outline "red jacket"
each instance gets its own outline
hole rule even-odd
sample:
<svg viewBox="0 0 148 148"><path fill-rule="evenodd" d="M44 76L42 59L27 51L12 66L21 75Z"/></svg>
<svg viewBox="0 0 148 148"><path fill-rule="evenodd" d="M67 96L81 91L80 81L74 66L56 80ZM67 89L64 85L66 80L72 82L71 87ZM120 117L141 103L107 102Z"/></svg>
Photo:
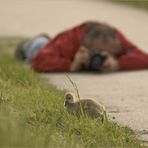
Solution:
<svg viewBox="0 0 148 148"><path fill-rule="evenodd" d="M137 47L125 38L125 37L121 32L117 31L118 36L121 42L123 53L124 54L122 54L118 57L118 61L120 66L122 70L136 70L147 69L148 67L148 54L143 52L144 51L142 51Z"/></svg>
<svg viewBox="0 0 148 148"><path fill-rule="evenodd" d="M55 37L52 41L49 42L47 46L40 50L35 59L32 60L32 66L36 71L45 72L57 72L70 71L70 67L73 60L75 54L81 45L82 42L85 36L85 33L86 23L85 23L71 29L61 33ZM130 42L117 30L117 34L121 42L123 53L118 57L118 61L122 70L136 70L148 68L148 54L146 54L141 51L134 45Z"/></svg>

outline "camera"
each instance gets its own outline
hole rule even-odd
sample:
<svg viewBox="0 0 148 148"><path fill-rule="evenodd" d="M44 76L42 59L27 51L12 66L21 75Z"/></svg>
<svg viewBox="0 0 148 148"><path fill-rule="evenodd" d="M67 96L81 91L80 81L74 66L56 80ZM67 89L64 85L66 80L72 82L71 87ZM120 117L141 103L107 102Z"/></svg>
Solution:
<svg viewBox="0 0 148 148"><path fill-rule="evenodd" d="M106 59L107 57L104 55L102 55L99 49L94 49L90 58L90 66L89 64L90 70L95 71L99 71L99 69L102 65Z"/></svg>

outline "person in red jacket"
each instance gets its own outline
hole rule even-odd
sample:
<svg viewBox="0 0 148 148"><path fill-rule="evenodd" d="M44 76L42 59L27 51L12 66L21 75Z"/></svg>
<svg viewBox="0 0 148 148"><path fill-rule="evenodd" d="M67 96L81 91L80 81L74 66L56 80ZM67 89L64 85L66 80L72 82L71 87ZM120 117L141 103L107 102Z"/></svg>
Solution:
<svg viewBox="0 0 148 148"><path fill-rule="evenodd" d="M36 54L32 56L29 61L33 69L39 72L67 72L71 71L75 72L78 71L91 70L105 72L124 70L139 70L148 68L148 54L145 53L132 43L117 29L113 27L103 23L90 21L91 22L86 22L82 24L78 25L59 34L54 38L43 43L42 48L38 48ZM27 53L32 49L31 45L29 49L25 49L23 43L23 46L19 46L16 51L16 53L24 51ZM35 41L37 40L32 40Z"/></svg>

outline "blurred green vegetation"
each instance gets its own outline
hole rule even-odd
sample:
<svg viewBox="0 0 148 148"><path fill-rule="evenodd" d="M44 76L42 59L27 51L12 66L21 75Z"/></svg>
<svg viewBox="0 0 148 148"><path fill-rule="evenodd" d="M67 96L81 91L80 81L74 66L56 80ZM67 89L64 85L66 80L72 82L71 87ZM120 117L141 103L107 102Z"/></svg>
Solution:
<svg viewBox="0 0 148 148"><path fill-rule="evenodd" d="M111 1L118 2L124 4L133 6L139 8L143 8L148 10L148 0L113 0Z"/></svg>

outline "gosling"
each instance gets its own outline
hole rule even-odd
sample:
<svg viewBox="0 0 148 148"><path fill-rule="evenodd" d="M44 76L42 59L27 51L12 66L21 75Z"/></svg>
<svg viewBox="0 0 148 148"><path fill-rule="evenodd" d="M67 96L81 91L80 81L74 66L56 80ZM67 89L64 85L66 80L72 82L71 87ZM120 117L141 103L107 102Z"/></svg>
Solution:
<svg viewBox="0 0 148 148"><path fill-rule="evenodd" d="M91 118L94 119L96 118L101 120L103 122L106 117L106 113L105 108L102 104L95 101L91 99L80 99L78 100L74 94L70 92L69 92L65 94L65 99L64 106L68 113L73 114L71 115L76 115L78 117L83 114L83 115Z"/></svg>

